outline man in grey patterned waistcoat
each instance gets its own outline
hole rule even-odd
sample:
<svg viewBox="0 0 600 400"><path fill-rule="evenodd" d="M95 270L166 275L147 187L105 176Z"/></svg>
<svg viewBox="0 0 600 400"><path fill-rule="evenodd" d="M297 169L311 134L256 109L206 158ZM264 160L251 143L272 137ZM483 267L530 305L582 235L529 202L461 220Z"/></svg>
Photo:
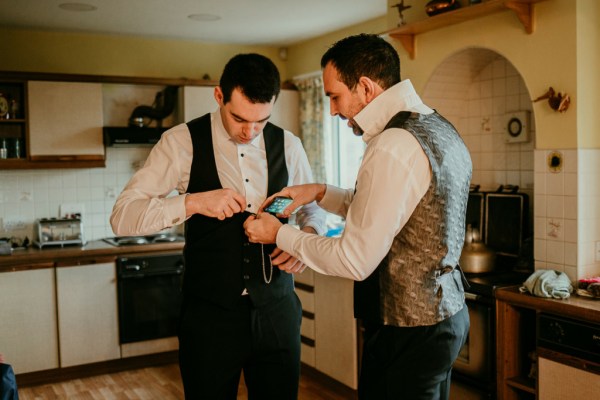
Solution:
<svg viewBox="0 0 600 400"><path fill-rule="evenodd" d="M343 39L333 45L321 59L325 93L330 99L331 114L341 116L367 144L355 188L345 190L323 184L291 186L272 196L287 196L294 199L283 215L315 199L322 208L346 218L346 225L341 238L329 238L301 232L265 213L249 217L244 226L251 242L274 243L319 273L355 279L355 316L361 320L365 329L359 392L359 399L448 399L452 366L468 334L469 318L465 303L462 276L458 263L465 235L465 217L472 166L468 150L454 127L435 111L423 104L409 80L400 81L400 60L392 45L376 35L361 34Z"/></svg>

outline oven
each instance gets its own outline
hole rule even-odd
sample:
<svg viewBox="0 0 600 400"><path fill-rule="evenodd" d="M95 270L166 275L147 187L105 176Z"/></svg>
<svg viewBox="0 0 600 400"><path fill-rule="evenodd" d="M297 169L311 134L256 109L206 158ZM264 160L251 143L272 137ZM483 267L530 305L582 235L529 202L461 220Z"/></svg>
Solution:
<svg viewBox="0 0 600 400"><path fill-rule="evenodd" d="M138 255L130 257L119 257L117 261L119 328L120 343L122 344L176 336L181 304L181 289L184 267L183 257L181 253L154 255Z"/></svg>
<svg viewBox="0 0 600 400"><path fill-rule="evenodd" d="M479 192L479 186L474 185L469 196L466 217L467 223L482 229L484 242L496 253L494 267L491 271L483 273L465 273L469 286L466 290L465 296L471 324L468 337L454 365L452 374L454 387L451 393L451 399L464 399L475 400L496 398L496 321L495 292L497 288L522 284L533 271L533 252L529 246L525 246L529 234L528 209L528 195L518 192L518 186L500 186L495 192Z"/></svg>
<svg viewBox="0 0 600 400"><path fill-rule="evenodd" d="M499 265L494 272L479 274L465 274L470 287L466 289L465 296L470 318L470 328L468 337L453 367L453 385L458 386L453 388L454 396L451 391L451 399L460 399L479 400L496 398L496 321L495 292L498 288L522 284L531 273L526 271L516 271L509 268L511 260L499 256Z"/></svg>

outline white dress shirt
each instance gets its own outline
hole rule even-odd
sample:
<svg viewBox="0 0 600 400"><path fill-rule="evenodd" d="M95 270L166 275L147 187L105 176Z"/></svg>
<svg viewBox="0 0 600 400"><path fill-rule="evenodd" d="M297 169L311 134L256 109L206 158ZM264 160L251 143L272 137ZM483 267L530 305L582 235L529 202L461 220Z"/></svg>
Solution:
<svg viewBox="0 0 600 400"><path fill-rule="evenodd" d="M399 233L428 189L432 175L428 158L414 136L406 130L397 128L383 130L391 118L400 111L429 114L434 111L423 104L409 80L405 80L384 91L356 115L354 119L364 132L363 140L368 144L358 173L356 189L341 189L328 185L324 197L319 205L328 211L346 218L345 229L340 238L327 238L309 234L284 226L277 232L277 247L301 260L312 269L320 273L358 280L364 280L373 272L389 251L395 236Z"/></svg>
<svg viewBox="0 0 600 400"><path fill-rule="evenodd" d="M111 223L114 233L120 236L151 234L182 223L186 220L185 198L190 176L193 153L192 139L187 124L180 124L165 132L150 153L143 167L136 172L117 199L111 217ZM229 136L223 125L219 109L211 114L211 127L215 159L219 178L223 188L231 188L246 198L246 211L255 213L267 196L268 183L266 151L262 132L248 144L236 144ZM288 131L284 131L285 159L289 177L288 186L312 182L312 173L300 139ZM296 220L300 227L310 226L321 234L325 232L323 212L315 203L304 206L297 214Z"/></svg>

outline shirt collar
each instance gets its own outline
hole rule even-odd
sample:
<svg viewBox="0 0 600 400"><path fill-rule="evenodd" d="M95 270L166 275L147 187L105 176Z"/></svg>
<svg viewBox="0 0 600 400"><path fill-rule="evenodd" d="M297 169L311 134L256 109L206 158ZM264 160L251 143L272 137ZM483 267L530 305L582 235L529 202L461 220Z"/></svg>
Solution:
<svg viewBox="0 0 600 400"><path fill-rule="evenodd" d="M261 148L262 142L262 136L263 132L259 133L250 143L246 144L239 144L233 141L226 130L223 123L220 110L219 108L214 112L212 114L212 121L215 125L217 133L218 140L222 141L229 142L237 146L253 146L257 148Z"/></svg>
<svg viewBox="0 0 600 400"><path fill-rule="evenodd" d="M430 114L435 111L424 104L416 92L410 80L406 79L387 89L373 100L358 113L353 118L363 131L363 140L368 143L374 137L383 131L390 119L399 112L406 111L424 114Z"/></svg>

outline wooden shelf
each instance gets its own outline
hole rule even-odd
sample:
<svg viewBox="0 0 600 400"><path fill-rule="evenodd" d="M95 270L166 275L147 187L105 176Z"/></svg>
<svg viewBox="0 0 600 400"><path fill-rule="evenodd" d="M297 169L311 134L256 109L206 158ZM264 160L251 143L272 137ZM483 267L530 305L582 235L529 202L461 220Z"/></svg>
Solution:
<svg viewBox="0 0 600 400"><path fill-rule="evenodd" d="M451 11L433 16L427 19L407 24L385 32L391 37L400 41L404 48L409 53L410 59L415 59L415 36L418 34L438 29L478 18L495 13L507 10L512 10L516 15L524 27L525 31L530 34L534 31L534 5L532 4L546 0L490 0L485 2L464 7Z"/></svg>

